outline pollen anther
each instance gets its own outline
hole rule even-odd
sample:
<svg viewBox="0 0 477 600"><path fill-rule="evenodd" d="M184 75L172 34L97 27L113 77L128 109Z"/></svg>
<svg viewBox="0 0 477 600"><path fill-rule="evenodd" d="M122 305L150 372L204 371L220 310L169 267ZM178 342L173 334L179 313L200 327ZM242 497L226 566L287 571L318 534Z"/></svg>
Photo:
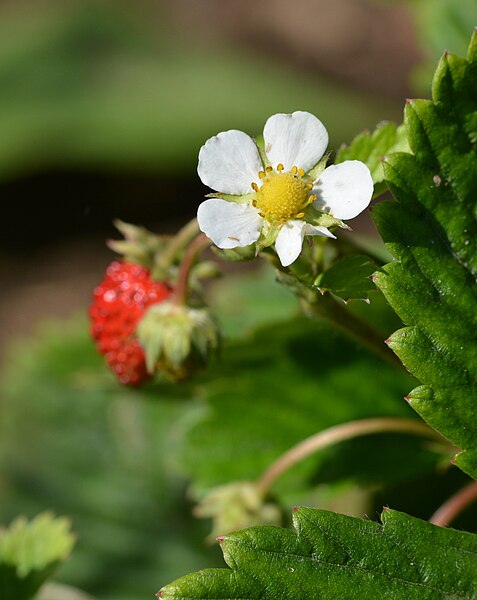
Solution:
<svg viewBox="0 0 477 600"><path fill-rule="evenodd" d="M280 163L277 167L275 172L267 170L267 174L259 175L263 185L257 191L254 186L255 193L255 197L252 201L253 206L259 210L259 214L270 222L278 225L282 225L290 219L303 217L305 213L302 211L317 197L309 194L310 186L299 174L299 170L296 166L286 173L282 169L283 165Z"/></svg>

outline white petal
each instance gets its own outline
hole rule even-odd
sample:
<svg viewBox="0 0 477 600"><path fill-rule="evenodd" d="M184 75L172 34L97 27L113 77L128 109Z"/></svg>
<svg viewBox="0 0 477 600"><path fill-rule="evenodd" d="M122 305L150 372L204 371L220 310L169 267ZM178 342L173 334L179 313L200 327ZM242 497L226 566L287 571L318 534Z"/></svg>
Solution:
<svg viewBox="0 0 477 600"><path fill-rule="evenodd" d="M314 186L313 193L317 195L317 199L313 204L318 210L329 213L337 219L352 219L362 212L370 204L374 188L371 174L367 166L359 160L349 160L326 168Z"/></svg>
<svg viewBox="0 0 477 600"><path fill-rule="evenodd" d="M298 111L291 114L277 114L270 117L265 124L264 131L265 152L273 167L276 168L277 164L282 163L287 172L294 166L301 168L307 173L322 157L328 145L329 136L326 129L319 119L307 112Z"/></svg>
<svg viewBox="0 0 477 600"><path fill-rule="evenodd" d="M330 237L328 238L336 239L336 236L325 227L319 226L313 226L307 223L306 222L304 229L304 235Z"/></svg>
<svg viewBox="0 0 477 600"><path fill-rule="evenodd" d="M297 259L301 252L304 235L304 230L305 222L297 220L290 220L283 225L277 237L275 244L275 248L281 263L285 267L290 265Z"/></svg>
<svg viewBox="0 0 477 600"><path fill-rule="evenodd" d="M246 133L236 130L222 132L208 140L201 148L199 153L198 174L203 183L214 190L229 194L242 195L252 191L251 182L261 183L257 175L263 168L258 149L254 141Z"/></svg>
<svg viewBox="0 0 477 600"><path fill-rule="evenodd" d="M239 247L244 247L256 241L259 237L263 220L256 209L250 206L227 201L220 199L209 199L200 204L198 208L197 218L200 230L213 241L216 246L223 249Z"/></svg>
<svg viewBox="0 0 477 600"><path fill-rule="evenodd" d="M305 235L320 236L324 236L337 239L326 227L313 226L301 220L290 220L284 224L277 237L275 244L275 248L281 263L284 267L288 266L294 262L301 253L303 241Z"/></svg>

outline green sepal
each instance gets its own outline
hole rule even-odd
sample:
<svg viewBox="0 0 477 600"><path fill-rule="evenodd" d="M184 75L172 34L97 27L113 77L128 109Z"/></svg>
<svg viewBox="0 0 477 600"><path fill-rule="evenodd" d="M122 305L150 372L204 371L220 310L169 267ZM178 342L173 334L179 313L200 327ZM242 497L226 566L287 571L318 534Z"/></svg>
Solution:
<svg viewBox="0 0 477 600"><path fill-rule="evenodd" d="M151 374L162 372L173 380L177 381L189 378L197 369L204 366L212 354L218 349L220 338L219 330L216 322L206 308L193 308L171 302L164 302L150 307L139 323L136 334L145 353L147 370Z"/></svg>
<svg viewBox="0 0 477 600"><path fill-rule="evenodd" d="M42 513L29 522L23 517L19 517L11 523L8 529L0 529L0 586L2 600L28 600L33 597L44 582L69 555L74 544L75 539L71 532L71 526L69 520L62 518L55 518L49 513Z"/></svg>
<svg viewBox="0 0 477 600"><path fill-rule="evenodd" d="M275 242L277 238L280 231L281 227L275 224L269 223L268 221L264 221L259 240L256 243L257 254L265 248L272 246Z"/></svg>
<svg viewBox="0 0 477 600"><path fill-rule="evenodd" d="M256 525L279 525L283 522L281 509L278 505L267 500L254 482L244 481L235 481L211 489L204 495L194 509L194 516L201 518L211 518L213 522L212 531L209 537L212 541L218 535Z"/></svg>
<svg viewBox="0 0 477 600"><path fill-rule="evenodd" d="M323 156L319 162L306 173L306 177L310 179L313 182L317 180L321 175L325 169L330 156L329 152Z"/></svg>
<svg viewBox="0 0 477 600"><path fill-rule="evenodd" d="M236 262L249 261L255 259L257 255L256 244L251 244L247 246L228 249L221 249L215 246L212 246L211 249L221 260Z"/></svg>
<svg viewBox="0 0 477 600"><path fill-rule="evenodd" d="M337 219L330 214L321 212L316 209L310 205L305 209L305 213L304 220L313 225L318 226L329 228L332 227L338 227L347 230L351 230L351 228L341 220Z"/></svg>
<svg viewBox="0 0 477 600"><path fill-rule="evenodd" d="M167 243L167 236L160 236L151 232L143 227L127 223L120 220L116 219L113 224L124 237L124 240L108 240L107 244L110 249L121 255L125 261L136 263L151 269L154 265L157 257L164 249Z"/></svg>
<svg viewBox="0 0 477 600"><path fill-rule="evenodd" d="M237 204L252 204L253 199L256 197L254 192L248 193L250 194L235 195L218 192L214 192L206 195L206 198L213 199L220 199Z"/></svg>
<svg viewBox="0 0 477 600"><path fill-rule="evenodd" d="M376 269L376 264L369 257L362 255L354 255L342 259L333 264L329 269L322 273L315 279L314 284L320 291L327 291L341 298L346 301L350 299L369 299L369 292L375 290L375 286L371 278Z"/></svg>
<svg viewBox="0 0 477 600"><path fill-rule="evenodd" d="M265 146L263 134L259 134L253 138L257 146L262 163L264 169L266 169L266 167L271 166L271 164L269 160L265 151Z"/></svg>

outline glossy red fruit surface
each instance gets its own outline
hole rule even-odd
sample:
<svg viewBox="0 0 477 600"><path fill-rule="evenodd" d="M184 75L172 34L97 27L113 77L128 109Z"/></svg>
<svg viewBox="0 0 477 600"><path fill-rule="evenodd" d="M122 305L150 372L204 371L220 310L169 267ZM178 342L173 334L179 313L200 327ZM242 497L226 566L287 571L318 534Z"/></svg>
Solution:
<svg viewBox="0 0 477 600"><path fill-rule="evenodd" d="M140 265L127 262L115 261L109 265L104 278L93 292L93 300L89 310L91 325L91 334L96 343L98 349L120 382L125 385L138 386L150 377L146 368L144 352L135 334L138 323L150 305L164 301L170 296L172 290L166 282L158 282L152 279L148 269Z"/></svg>

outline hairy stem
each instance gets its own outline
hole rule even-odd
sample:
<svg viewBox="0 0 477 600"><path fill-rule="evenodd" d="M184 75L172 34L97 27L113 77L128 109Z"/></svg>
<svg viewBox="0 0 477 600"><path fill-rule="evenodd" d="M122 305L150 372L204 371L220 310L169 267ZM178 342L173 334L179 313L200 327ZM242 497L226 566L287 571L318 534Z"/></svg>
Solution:
<svg viewBox="0 0 477 600"><path fill-rule="evenodd" d="M396 366L402 368L402 364L398 357L386 346L382 333L377 330L366 322L355 315L341 304L329 294L324 295L311 302L305 302L305 310L308 315L321 317L328 321L341 330L366 346L379 356L388 362Z"/></svg>
<svg viewBox="0 0 477 600"><path fill-rule="evenodd" d="M429 521L434 524L445 528L451 522L471 504L477 500L477 481L474 481L461 489L444 503L431 517Z"/></svg>
<svg viewBox="0 0 477 600"><path fill-rule="evenodd" d="M447 445L449 444L439 433L422 422L413 419L385 417L381 418L372 418L354 421L338 425L322 431L302 441L279 457L261 476L257 483L257 487L262 495L266 496L276 479L302 460L319 451L343 441L370 434L389 432L417 435L426 438L430 438Z"/></svg>
<svg viewBox="0 0 477 600"><path fill-rule="evenodd" d="M211 240L206 237L205 234L201 233L191 242L186 251L182 261L179 267L179 271L176 285L173 297L173 303L182 305L187 303L189 288L189 278L190 272L198 257L202 252L212 244Z"/></svg>
<svg viewBox="0 0 477 600"><path fill-rule="evenodd" d="M174 261L179 251L180 251L192 241L199 233L199 229L197 220L195 217L181 228L171 239L165 248L157 258L155 266L155 270L165 273Z"/></svg>

